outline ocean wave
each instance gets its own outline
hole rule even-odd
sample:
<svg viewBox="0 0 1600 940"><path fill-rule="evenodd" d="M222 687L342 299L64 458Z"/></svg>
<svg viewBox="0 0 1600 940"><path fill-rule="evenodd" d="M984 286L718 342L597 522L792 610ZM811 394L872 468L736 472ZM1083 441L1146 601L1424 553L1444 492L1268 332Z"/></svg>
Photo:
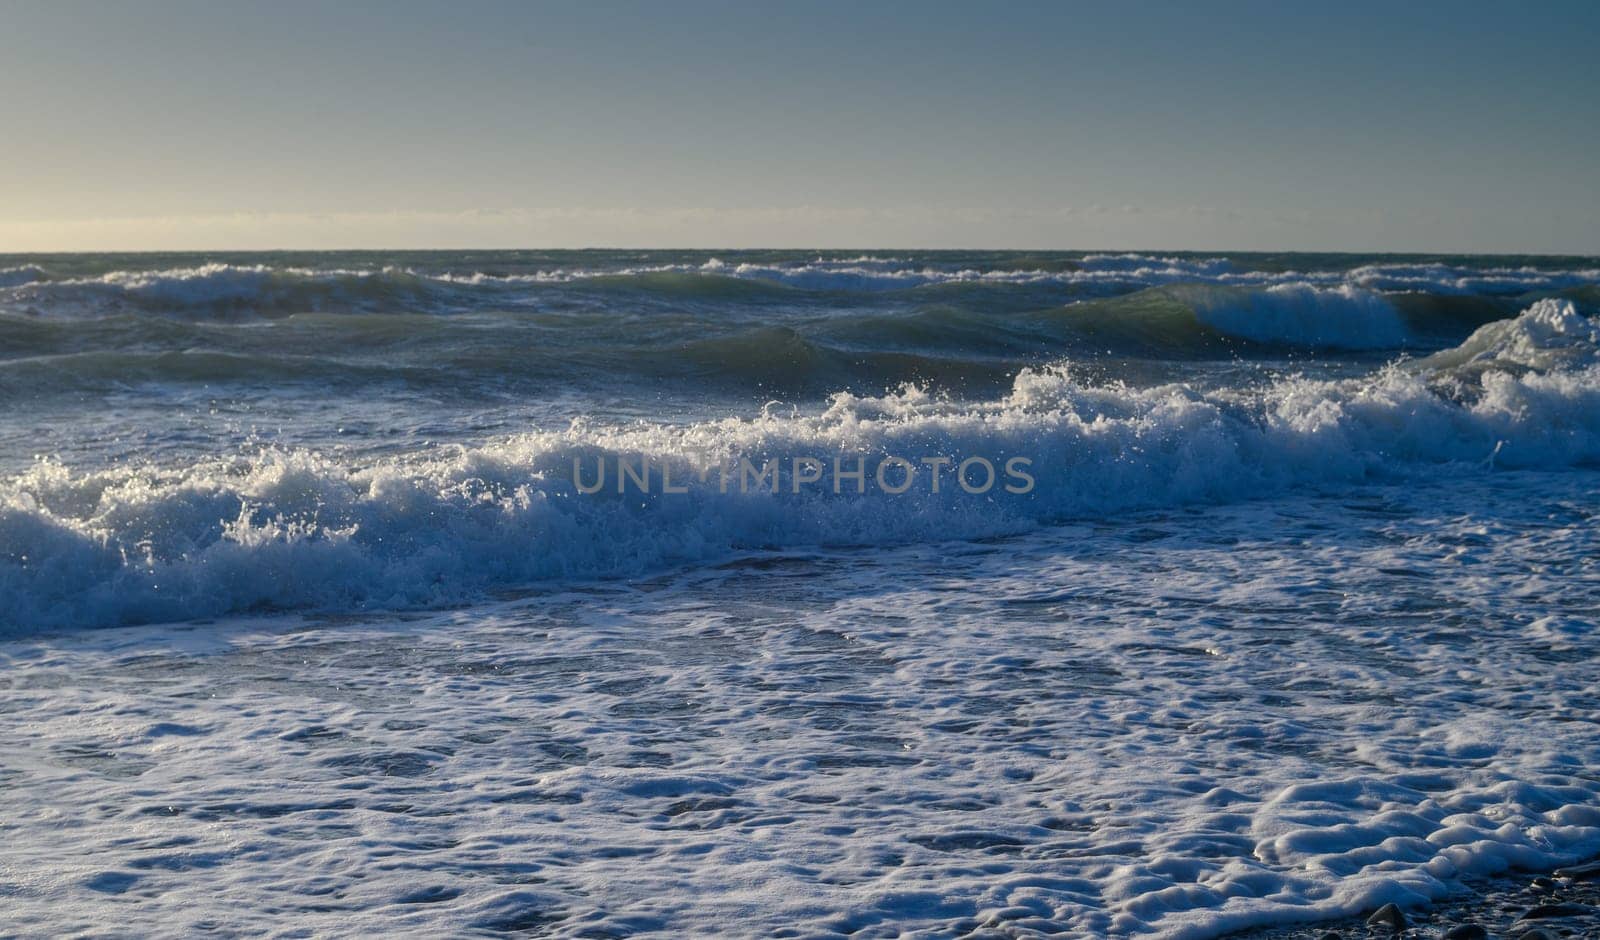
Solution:
<svg viewBox="0 0 1600 940"><path fill-rule="evenodd" d="M312 312L324 309L386 310L399 309L438 309L446 299L445 283L397 269L319 269L210 263L192 267L142 271L112 271L94 277L38 278L0 291L0 311L41 317L90 318L130 312L154 312L190 316L243 315L273 313Z"/></svg>
<svg viewBox="0 0 1600 940"><path fill-rule="evenodd" d="M1257 389L1203 393L1183 384L1140 389L1080 382L1071 364L1023 371L1003 398L964 404L911 387L883 396L836 395L820 414L769 413L682 425L573 426L468 448L436 449L356 465L323 453L269 449L172 467L124 467L84 473L47 461L0 485L0 620L12 630L183 619L254 610L387 608L460 601L492 587L631 574L753 550L974 538L1021 532L1057 521L1193 503L1241 500L1306 485L1349 483L1421 472L1480 473L1491 467L1563 467L1600 461L1600 364L1596 364L1595 325L1564 303L1544 300L1513 321L1491 326L1450 357L1336 382L1291 377ZM786 467L810 457L861 461L876 485L747 491L722 487L719 467ZM1022 457L1036 485L1026 493L970 492L953 482L949 467L976 456L998 467ZM874 470L890 457L948 459L943 487L934 491L930 469L907 492L889 493ZM620 459L654 476L653 491L583 493L584 474ZM662 492L663 472L685 490Z"/></svg>
<svg viewBox="0 0 1600 940"><path fill-rule="evenodd" d="M886 263L866 264L859 262L822 262L781 265L741 263L731 264L712 258L698 269L701 273L777 283L804 290L853 292L906 290L941 284L1005 284L1072 283L1070 272L1054 272L1043 270L987 270L971 268L943 269L931 266L898 266Z"/></svg>
<svg viewBox="0 0 1600 940"><path fill-rule="evenodd" d="M1324 289L1301 285L1262 289L1180 285L1042 311L983 310L972 305L929 303L836 315L794 317L782 304L773 316L728 317L729 322L656 308L630 315L611 302L558 311L520 310L461 323L428 314L379 312L300 314L258 323L128 315L82 321L0 315L0 399L151 384L325 382L342 389L393 380L421 387L540 389L571 382L611 385L626 381L814 398L832 391L878 392L909 381L940 390L992 393L1006 386L1019 369L1067 357L1091 362L1097 373L1146 384L1170 363L1208 359L1274 357L1301 351L1437 349L1448 339L1459 340L1484 319L1479 298L1432 298L1429 330L1411 330L1412 317L1383 296L1351 288ZM744 282L724 280L731 293Z"/></svg>
<svg viewBox="0 0 1600 940"><path fill-rule="evenodd" d="M816 398L832 391L877 392L908 382L951 392L995 394L1021 369L1069 357L1080 364L1079 374L1144 383L1168 380L1179 363L1224 359L1254 360L1381 350L1428 353L1462 341L1474 328L1516 312L1505 299L1449 295L1382 294L1346 285L1328 288L1296 282L1267 288L1180 284L1043 309L930 298L871 307L800 309L765 294L758 283L718 277L719 304L698 274L659 273L628 280L648 291L648 297L577 297L564 304L515 306L462 319L376 302L376 308L302 312L287 307L281 316L155 316L128 310L87 320L0 314L0 401L157 385L321 383L346 391L377 382L500 393L578 385L603 389L624 381L728 393ZM370 301L388 288L356 285ZM704 310L682 300L708 301Z"/></svg>
<svg viewBox="0 0 1600 940"><path fill-rule="evenodd" d="M701 261L591 267L554 267L528 272L430 270L395 264L371 267L321 268L216 262L150 270L114 270L90 276L57 276L37 264L0 269L0 311L43 316L91 317L133 310L188 315L394 309L453 312L555 289L662 291L684 298L722 299L733 284L759 285L767 289L834 294L887 293L938 290L1053 289L1061 302L1173 285L1503 296L1590 289L1600 282L1600 269L1554 270L1528 266L1483 268L1444 264L1375 263L1346 270L1256 270L1225 258L1192 258L1133 255L1089 255L1075 261L1031 259L1036 267L1006 267L1001 262L949 264L935 260L872 257L799 261L727 261L714 257Z"/></svg>
<svg viewBox="0 0 1600 940"><path fill-rule="evenodd" d="M919 317L885 324L876 348L851 347L780 326L765 327L727 336L693 341L673 349L638 352L645 361L631 361L624 367L658 376L688 375L703 383L767 389L777 393L813 393L848 387L884 388L909 383L949 390L1005 382L1017 371L1017 364L1002 344L965 342L945 350L921 348L926 338L917 335Z"/></svg>
<svg viewBox="0 0 1600 940"><path fill-rule="evenodd" d="M1461 376L1464 372L1481 373L1489 371L1532 371L1543 372L1600 366L1600 333L1596 320L1580 315L1572 303L1547 299L1537 303L1515 319L1500 321L1481 327L1457 347L1437 353L1422 362L1424 366Z"/></svg>
<svg viewBox="0 0 1600 940"><path fill-rule="evenodd" d="M1374 292L1348 285L1326 288L1300 283L1287 283L1250 291L1208 291L1186 295L1200 323L1226 335L1258 343L1329 349L1392 349L1406 346L1409 334L1400 313L1392 303Z"/></svg>
<svg viewBox="0 0 1600 940"><path fill-rule="evenodd" d="M40 267L32 264L0 268L0 288L9 288L29 284L44 277L46 272Z"/></svg>
<svg viewBox="0 0 1600 940"><path fill-rule="evenodd" d="M1533 291L1550 291L1585 286L1600 280L1600 270L1550 271L1529 266L1474 269L1435 263L1422 265L1390 264L1368 265L1354 269L1346 275L1351 282L1375 290L1465 294L1518 294Z"/></svg>
<svg viewBox="0 0 1600 940"><path fill-rule="evenodd" d="M1478 326L1515 314L1517 307L1499 299L1474 296L1386 294L1346 284L1326 287L1296 280L1263 288L1183 283L1067 305L1043 319L1064 329L1063 343L1074 337L1092 340L1096 348L1131 355L1184 358L1249 354L1253 348L1339 351L1433 349L1459 341Z"/></svg>
<svg viewBox="0 0 1600 940"><path fill-rule="evenodd" d="M1264 286L1304 284L1326 287L1346 286L1377 291L1411 291L1452 294L1521 294L1536 291L1556 291L1600 282L1600 268L1557 270L1527 266L1478 268L1442 263L1383 262L1363 265L1346 270L1262 270L1242 268L1229 258L1160 257L1136 254L1085 256L1081 269L1071 276L1086 280L1125 280L1144 285L1187 283Z"/></svg>
<svg viewBox="0 0 1600 940"><path fill-rule="evenodd" d="M1128 254L1120 255L1089 255L1067 268L942 268L922 262L875 262L827 260L785 264L727 263L715 258L696 268L700 273L766 281L805 290L828 291L899 291L945 285L1031 285L1050 284L1102 291L1129 290L1177 284L1202 284L1245 287L1311 287L1458 294L1518 294L1580 287L1600 282L1600 268L1562 271L1530 267L1467 268L1445 264L1371 264L1348 270L1262 270L1243 268L1229 258L1181 258Z"/></svg>

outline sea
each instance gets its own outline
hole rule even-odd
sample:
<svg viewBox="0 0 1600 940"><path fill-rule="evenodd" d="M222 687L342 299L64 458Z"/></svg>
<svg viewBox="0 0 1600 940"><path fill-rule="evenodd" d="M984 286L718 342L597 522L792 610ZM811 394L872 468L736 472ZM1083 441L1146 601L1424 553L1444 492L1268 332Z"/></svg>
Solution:
<svg viewBox="0 0 1600 940"><path fill-rule="evenodd" d="M1600 855L1600 257L1203 253L588 250L0 256L0 933L19 936L1134 937L1200 940L1262 925L1310 925L1392 903L1416 911L1498 873L1546 871Z"/></svg>

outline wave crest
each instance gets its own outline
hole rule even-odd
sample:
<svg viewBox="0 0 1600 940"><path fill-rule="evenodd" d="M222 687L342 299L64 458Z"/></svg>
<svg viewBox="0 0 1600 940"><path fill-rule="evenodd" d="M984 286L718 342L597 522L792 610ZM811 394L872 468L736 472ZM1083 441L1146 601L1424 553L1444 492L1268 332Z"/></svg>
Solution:
<svg viewBox="0 0 1600 940"><path fill-rule="evenodd" d="M1406 345L1409 334L1398 310L1387 300L1373 292L1346 284L1326 289L1301 283L1272 285L1264 290L1220 294L1214 291L1192 299L1199 322L1230 336L1259 343L1334 349L1393 349Z"/></svg>
<svg viewBox="0 0 1600 940"><path fill-rule="evenodd" d="M932 290L1052 289L1072 300L1177 285L1296 290L1318 290L1499 296L1592 288L1600 279L1600 269L1549 270L1528 266L1485 268L1437 263L1377 263L1354 268L1303 271L1251 269L1226 258L1087 255L1076 260L1020 258L983 261L864 257L802 261L704 260L496 273L480 270L432 270L389 264L375 267L327 268L218 263L148 270L115 270L92 276L59 277L34 264L0 269L0 310L51 316L97 316L129 309L183 314L393 309L445 312L469 308L484 296L530 295L561 288L647 290L719 297L731 281L773 289L839 294Z"/></svg>
<svg viewBox="0 0 1600 940"><path fill-rule="evenodd" d="M1021 371L1008 394L992 401L961 404L911 386L885 396L835 395L824 412L809 415L772 413L685 425L573 426L477 447L440 450L357 465L312 452L267 450L168 469L122 467L83 474L46 462L0 486L0 616L10 627L126 624L267 609L398 607L458 600L494 586L628 574L750 550L994 536L1062 520L1198 502L1242 500L1303 485L1440 472L1477 473L1487 466L1558 467L1600 461L1600 382L1595 326L1566 305L1545 302L1427 367L1392 366L1360 380L1285 379L1264 388L1203 393L1182 384L1143 389L1080 382L1070 365ZM1038 486L1027 494L973 494L951 485L893 495L880 491L725 492L701 471L745 459L758 463L837 455L864 458L870 467L887 457L1028 458ZM669 471L688 486L684 493L579 493L574 467L619 457ZM1440 393L1445 380L1477 388L1470 398ZM1547 350L1583 353L1540 361Z"/></svg>

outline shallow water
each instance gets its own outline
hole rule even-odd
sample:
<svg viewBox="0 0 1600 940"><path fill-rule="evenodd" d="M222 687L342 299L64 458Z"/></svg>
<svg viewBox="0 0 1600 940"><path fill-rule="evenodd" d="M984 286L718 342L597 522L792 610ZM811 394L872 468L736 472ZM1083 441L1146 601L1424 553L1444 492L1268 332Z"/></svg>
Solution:
<svg viewBox="0 0 1600 940"><path fill-rule="evenodd" d="M46 933L114 924L134 932L455 931L534 927L559 935L710 932L943 936L988 926L1050 932L1192 936L1442 896L1456 878L1519 866L1546 867L1600 852L1600 738L1592 721L1600 672L1591 635L1600 592L1593 514L1600 483L1592 474L1531 472L1460 485L1408 486L1140 516L988 542L758 558L649 580L586 587L418 616L269 620L59 634L6 644L0 759L12 808L0 857L12 927Z"/></svg>

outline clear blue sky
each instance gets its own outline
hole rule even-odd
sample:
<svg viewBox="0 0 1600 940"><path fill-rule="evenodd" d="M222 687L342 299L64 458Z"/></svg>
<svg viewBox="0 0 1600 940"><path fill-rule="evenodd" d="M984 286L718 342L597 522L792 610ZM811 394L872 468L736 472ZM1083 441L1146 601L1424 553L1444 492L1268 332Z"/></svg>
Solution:
<svg viewBox="0 0 1600 940"><path fill-rule="evenodd" d="M840 246L1115 247L1600 252L1600 3L1273 3L1155 4L556 3L24 2L0 5L0 250L274 247Z"/></svg>

